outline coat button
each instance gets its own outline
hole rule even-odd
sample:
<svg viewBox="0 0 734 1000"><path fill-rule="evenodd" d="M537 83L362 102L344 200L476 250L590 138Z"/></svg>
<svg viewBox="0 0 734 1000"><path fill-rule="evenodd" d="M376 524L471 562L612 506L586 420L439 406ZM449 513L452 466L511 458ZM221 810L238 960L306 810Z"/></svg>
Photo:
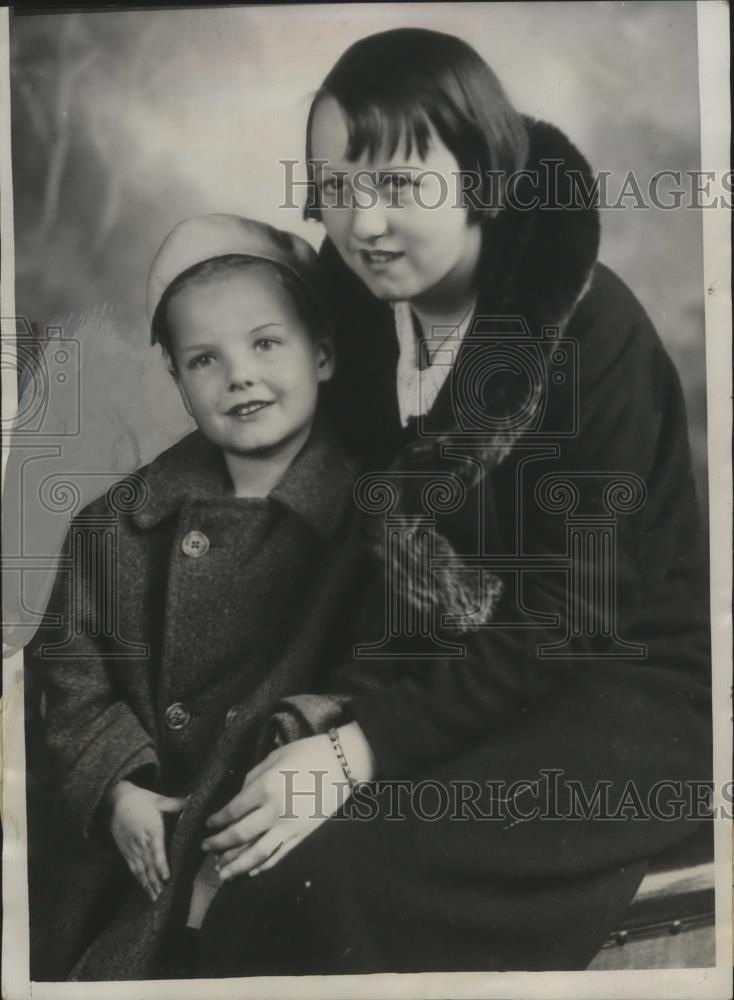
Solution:
<svg viewBox="0 0 734 1000"><path fill-rule="evenodd" d="M191 714L188 708L182 703L172 703L166 710L164 715L166 726L171 730L179 730L184 728L190 720Z"/></svg>
<svg viewBox="0 0 734 1000"><path fill-rule="evenodd" d="M195 558L201 557L207 553L210 544L208 539L201 531L192 530L187 533L182 540L181 547L184 554L190 557Z"/></svg>
<svg viewBox="0 0 734 1000"><path fill-rule="evenodd" d="M237 719L240 714L242 710L242 705L233 705L227 712L225 718L225 726L229 726Z"/></svg>

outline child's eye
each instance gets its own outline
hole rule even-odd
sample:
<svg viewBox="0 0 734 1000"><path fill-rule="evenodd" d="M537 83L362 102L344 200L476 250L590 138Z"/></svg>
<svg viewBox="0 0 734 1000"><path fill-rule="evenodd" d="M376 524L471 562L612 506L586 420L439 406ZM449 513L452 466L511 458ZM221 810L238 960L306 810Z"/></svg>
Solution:
<svg viewBox="0 0 734 1000"><path fill-rule="evenodd" d="M214 360L214 355L210 352L204 352L195 356L189 360L186 367L190 370L194 370L206 367Z"/></svg>
<svg viewBox="0 0 734 1000"><path fill-rule="evenodd" d="M271 351L273 347L280 343L280 341L271 337L259 337L254 344L255 349L266 352Z"/></svg>

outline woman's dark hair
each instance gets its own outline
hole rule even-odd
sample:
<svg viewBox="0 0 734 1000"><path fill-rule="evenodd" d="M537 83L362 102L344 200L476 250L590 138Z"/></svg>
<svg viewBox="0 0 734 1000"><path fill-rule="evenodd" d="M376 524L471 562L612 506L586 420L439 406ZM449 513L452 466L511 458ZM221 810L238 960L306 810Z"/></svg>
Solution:
<svg viewBox="0 0 734 1000"><path fill-rule="evenodd" d="M269 268L274 272L293 300L296 310L313 337L319 335L332 336L334 323L329 304L325 295L316 295L286 269L264 259L238 254L232 254L207 260L197 264L180 274L166 289L155 312L151 326L152 344L158 342L167 356L172 359L170 328L168 322L168 304L173 296L184 287L199 283L204 283L212 277L235 270L246 269L258 265Z"/></svg>
<svg viewBox="0 0 734 1000"><path fill-rule="evenodd" d="M332 96L344 112L348 129L347 159L356 160L366 151L372 159L380 153L393 157L402 141L406 142L409 156L414 146L423 159L430 144L429 123L458 162L461 171L473 174L477 181L466 196L466 205L476 214L482 206L498 208L503 204L506 181L527 163L528 135L522 117L512 106L494 72L472 47L455 36L424 29L402 28L371 35L354 43L338 60L315 95L307 120L306 157L310 188L304 218L321 220L311 145L312 121L320 99Z"/></svg>

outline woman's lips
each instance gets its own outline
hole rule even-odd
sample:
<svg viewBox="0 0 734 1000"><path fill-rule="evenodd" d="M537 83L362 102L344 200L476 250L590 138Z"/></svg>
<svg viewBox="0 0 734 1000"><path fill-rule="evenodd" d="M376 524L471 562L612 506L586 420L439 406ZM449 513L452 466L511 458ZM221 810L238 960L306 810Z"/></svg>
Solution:
<svg viewBox="0 0 734 1000"><path fill-rule="evenodd" d="M393 252L381 250L374 250L370 251L364 250L360 250L359 255L364 264L371 270L378 271L383 271L396 261L400 259L405 255L401 252Z"/></svg>
<svg viewBox="0 0 734 1000"><path fill-rule="evenodd" d="M227 415L238 417L249 417L259 412L272 403L269 401L256 400L245 403L236 404L227 410Z"/></svg>

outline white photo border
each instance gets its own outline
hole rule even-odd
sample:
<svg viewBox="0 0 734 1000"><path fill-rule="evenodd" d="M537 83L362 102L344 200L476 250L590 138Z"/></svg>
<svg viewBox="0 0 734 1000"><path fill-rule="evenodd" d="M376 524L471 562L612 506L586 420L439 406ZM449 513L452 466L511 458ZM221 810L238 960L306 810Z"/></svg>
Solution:
<svg viewBox="0 0 734 1000"><path fill-rule="evenodd" d="M716 879L716 967L706 969L578 972L403 974L319 977L277 977L227 980L158 981L106 983L31 983L29 979L28 893L26 839L23 655L21 650L3 661L2 735L3 907L2 955L3 995L11 1000L88 1000L200 998L273 1000L298 998L446 998L585 998L591 995L601 998L723 998L731 996L732 938L732 820L718 818L715 823ZM713 651L714 780L718 792L731 777L732 743L731 716L731 566L727 558L732 549L731 391L732 387L731 247L728 209L720 207L703 212L711 577L711 620ZM729 8L716 0L698 0L697 9L701 127L701 168L722 175L729 167L730 108L729 91ZM10 150L9 9L0 7L0 238L1 242L0 305L3 341L15 335L12 169ZM16 372L2 357L2 424L7 427L17 408ZM3 480L7 455L3 436Z"/></svg>

